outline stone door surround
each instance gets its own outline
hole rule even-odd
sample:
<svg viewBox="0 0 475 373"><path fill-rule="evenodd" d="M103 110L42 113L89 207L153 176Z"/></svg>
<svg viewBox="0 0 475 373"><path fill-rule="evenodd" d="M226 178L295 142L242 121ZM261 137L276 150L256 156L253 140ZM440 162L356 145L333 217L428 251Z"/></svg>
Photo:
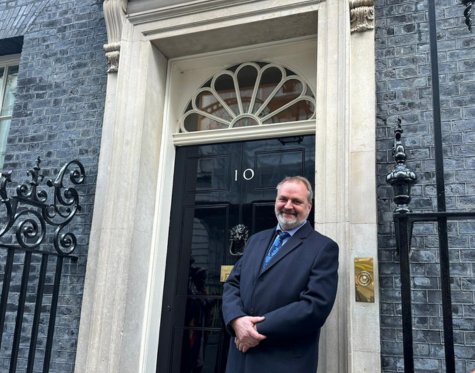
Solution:
<svg viewBox="0 0 475 373"><path fill-rule="evenodd" d="M377 257L376 227L374 34L372 30L351 33L349 3L345 0L223 0L197 1L128 14L126 0L104 0L104 8L110 43L105 47L110 63L100 159L75 372L155 372L171 198L172 190L170 170L174 162L174 124L168 121L167 106L172 105L167 88L167 76L170 54L185 53L179 48L173 49L173 44L183 45L184 40L204 40L199 37L213 31L225 36L208 51L209 55L225 48L235 28L254 30L262 22L300 15L311 24L310 13L316 15L317 35L316 90L317 114L315 131L317 144L316 159L316 229L333 238L340 244L340 284L336 305L322 334L319 371L330 373L380 371L379 305L378 286L376 282L376 303L355 303L353 261L355 257ZM253 39L242 35L247 44Z"/></svg>

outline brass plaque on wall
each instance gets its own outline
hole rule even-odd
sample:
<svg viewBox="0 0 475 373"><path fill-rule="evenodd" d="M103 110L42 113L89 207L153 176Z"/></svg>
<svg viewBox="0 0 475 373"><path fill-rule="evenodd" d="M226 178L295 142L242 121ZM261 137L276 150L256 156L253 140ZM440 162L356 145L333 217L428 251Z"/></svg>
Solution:
<svg viewBox="0 0 475 373"><path fill-rule="evenodd" d="M221 266L221 270L220 281L225 283L230 274L234 266L232 265L223 265Z"/></svg>
<svg viewBox="0 0 475 373"><path fill-rule="evenodd" d="M374 303L374 271L373 258L355 258L355 293L357 302L367 302Z"/></svg>

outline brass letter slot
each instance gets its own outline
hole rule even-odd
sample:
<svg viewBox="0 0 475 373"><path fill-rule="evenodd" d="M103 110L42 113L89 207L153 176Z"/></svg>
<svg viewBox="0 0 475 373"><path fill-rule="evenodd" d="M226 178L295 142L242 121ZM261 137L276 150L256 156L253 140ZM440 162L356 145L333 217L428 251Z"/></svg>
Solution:
<svg viewBox="0 0 475 373"><path fill-rule="evenodd" d="M230 274L234 266L230 265L223 265L221 266L221 270L220 281L225 283Z"/></svg>
<svg viewBox="0 0 475 373"><path fill-rule="evenodd" d="M356 302L367 302L374 303L374 275L373 258L355 258L355 286Z"/></svg>

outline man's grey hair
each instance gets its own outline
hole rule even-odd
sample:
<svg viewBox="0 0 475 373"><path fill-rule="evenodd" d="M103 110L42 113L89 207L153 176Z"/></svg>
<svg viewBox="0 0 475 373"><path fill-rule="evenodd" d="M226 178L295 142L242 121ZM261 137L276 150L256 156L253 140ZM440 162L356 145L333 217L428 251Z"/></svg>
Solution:
<svg viewBox="0 0 475 373"><path fill-rule="evenodd" d="M302 176L287 176L276 186L277 192L283 184L287 182L291 182L295 183L299 182L303 183L306 187L308 191L308 202L312 204L313 196L313 190L311 185L308 179Z"/></svg>

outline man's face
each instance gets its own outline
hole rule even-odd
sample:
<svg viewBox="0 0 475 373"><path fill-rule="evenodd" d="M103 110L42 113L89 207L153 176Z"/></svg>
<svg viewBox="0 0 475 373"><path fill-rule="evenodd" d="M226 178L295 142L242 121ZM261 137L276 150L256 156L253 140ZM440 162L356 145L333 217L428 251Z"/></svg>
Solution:
<svg viewBox="0 0 475 373"><path fill-rule="evenodd" d="M308 191L305 185L301 182L289 182L282 184L278 192L275 205L275 213L281 228L285 231L291 230L301 225L308 216L311 210L312 204L308 202Z"/></svg>

